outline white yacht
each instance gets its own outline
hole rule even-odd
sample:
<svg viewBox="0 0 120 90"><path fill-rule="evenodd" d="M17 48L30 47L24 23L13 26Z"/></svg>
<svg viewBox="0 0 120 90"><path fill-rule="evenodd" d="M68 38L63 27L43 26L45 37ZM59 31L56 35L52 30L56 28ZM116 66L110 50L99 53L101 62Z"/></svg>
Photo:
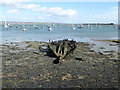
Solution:
<svg viewBox="0 0 120 90"><path fill-rule="evenodd" d="M47 30L52 31L52 28L50 27L47 28L49 29Z"/></svg>
<svg viewBox="0 0 120 90"><path fill-rule="evenodd" d="M28 29L23 28L22 31L26 31Z"/></svg>
<svg viewBox="0 0 120 90"><path fill-rule="evenodd" d="M8 26L6 22L6 20L4 26L6 29Z"/></svg>
<svg viewBox="0 0 120 90"><path fill-rule="evenodd" d="M28 30L27 29L23 27L25 27L24 25L21 30L24 31Z"/></svg>
<svg viewBox="0 0 120 90"><path fill-rule="evenodd" d="M74 30L75 30L75 27L71 28Z"/></svg>

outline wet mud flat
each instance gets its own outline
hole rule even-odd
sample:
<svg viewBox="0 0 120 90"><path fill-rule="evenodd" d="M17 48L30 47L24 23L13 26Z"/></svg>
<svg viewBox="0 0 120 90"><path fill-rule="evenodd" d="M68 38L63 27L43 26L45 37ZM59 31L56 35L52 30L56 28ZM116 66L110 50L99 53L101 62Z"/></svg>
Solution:
<svg viewBox="0 0 120 90"><path fill-rule="evenodd" d="M111 54L107 54L96 52L90 48L91 45L86 43L80 42L77 43L77 48L74 54L70 57L66 59L62 62L58 64L54 64L53 62L56 58L51 57L47 56L46 52L48 44L49 43L44 42L30 41L26 41L24 42L6 45L2 45L2 88L118 88L119 82L118 83L119 78L118 74L120 71L118 67L119 63L119 57L117 57L112 53L116 53L112 51L108 53L110 53ZM42 50L40 50L40 47L42 47Z"/></svg>

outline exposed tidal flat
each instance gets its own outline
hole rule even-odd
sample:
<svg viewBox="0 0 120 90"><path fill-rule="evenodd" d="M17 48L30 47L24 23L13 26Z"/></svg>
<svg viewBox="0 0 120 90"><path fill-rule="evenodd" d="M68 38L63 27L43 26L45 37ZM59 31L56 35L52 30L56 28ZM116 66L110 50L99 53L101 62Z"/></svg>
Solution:
<svg viewBox="0 0 120 90"><path fill-rule="evenodd" d="M18 43L5 44L1 45L2 47L2 74L2 87L5 88L118 88L119 82L118 83L120 76L119 78L118 74L120 71L118 67L119 59L119 52L115 50L117 50L120 44L119 42L104 41L100 40L102 41L97 41L94 43L81 42L77 42L77 48L74 54L69 58L58 64L54 64L53 62L56 58L51 57L47 56L46 50L47 50L48 43L46 42L32 41L26 41Z"/></svg>

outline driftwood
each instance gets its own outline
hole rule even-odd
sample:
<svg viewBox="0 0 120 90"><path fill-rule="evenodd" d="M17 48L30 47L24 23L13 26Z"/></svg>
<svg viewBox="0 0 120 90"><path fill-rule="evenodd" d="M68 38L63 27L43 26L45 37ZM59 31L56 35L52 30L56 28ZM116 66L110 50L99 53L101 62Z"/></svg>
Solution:
<svg viewBox="0 0 120 90"><path fill-rule="evenodd" d="M60 60L62 60L68 57L74 53L77 47L76 41L65 39L66 40L61 40L53 42L49 42L51 41L49 39L48 50L48 55L54 57L58 58L56 60L58 63L62 61Z"/></svg>

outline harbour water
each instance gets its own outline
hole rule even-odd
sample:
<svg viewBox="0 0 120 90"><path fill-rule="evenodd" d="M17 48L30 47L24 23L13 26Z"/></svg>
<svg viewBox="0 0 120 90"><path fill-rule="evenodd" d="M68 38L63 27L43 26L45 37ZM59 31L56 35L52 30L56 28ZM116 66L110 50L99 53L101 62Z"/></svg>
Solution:
<svg viewBox="0 0 120 90"><path fill-rule="evenodd" d="M75 40L79 42L83 42L90 41L92 39L118 39L118 30L117 25L90 25L90 29L88 25L84 25L83 27L85 28L77 28L81 25L75 25L59 24L60 25L56 24L52 25L53 24L49 25L37 24L35 25L31 24L21 25L15 24L17 25L13 25L10 27L9 25L7 28L2 25L0 26L1 28L0 32L2 33L2 43L16 42L29 41L43 41L48 42L49 40L50 38L50 40L67 39L71 39ZM52 29L52 31L50 31L49 32L48 27L51 27ZM25 31L21 30L24 28L27 30Z"/></svg>

